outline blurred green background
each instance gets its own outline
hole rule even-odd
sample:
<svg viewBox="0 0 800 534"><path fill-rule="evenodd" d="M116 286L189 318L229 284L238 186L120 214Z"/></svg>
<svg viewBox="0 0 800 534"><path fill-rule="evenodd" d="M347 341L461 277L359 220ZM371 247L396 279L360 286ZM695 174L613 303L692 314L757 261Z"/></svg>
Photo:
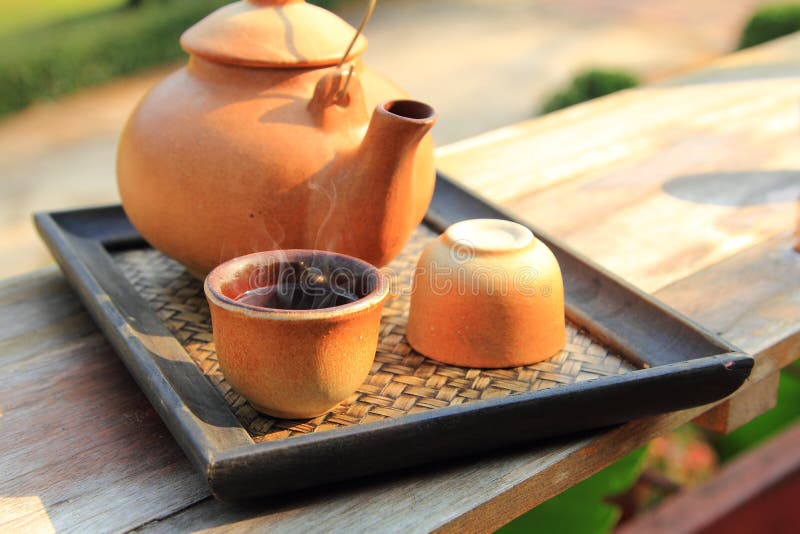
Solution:
<svg viewBox="0 0 800 534"><path fill-rule="evenodd" d="M51 99L71 93L81 88L96 85L155 66L171 62L184 56L177 41L183 31L215 9L230 2L226 0L49 0L45 2L7 0L0 5L0 117L22 109L38 100ZM332 0L319 0L311 3L330 6Z"/></svg>
<svg viewBox="0 0 800 534"><path fill-rule="evenodd" d="M101 84L115 78L174 61L184 56L177 41L183 31L211 11L229 2L225 0L50 0L46 2L33 2L22 0L5 0L0 6L0 117L23 109L35 101L56 98L86 87ZM582 70L563 88L552 93L537 110L546 113L637 85L637 73L599 66ZM746 24L739 39L739 48L749 47L797 31L800 27L800 3L761 6ZM337 0L317 0L312 3L330 8Z"/></svg>
<svg viewBox="0 0 800 534"><path fill-rule="evenodd" d="M28 0L5 0L0 6L0 36L4 37L11 34L20 33L24 31L73 17L92 13L122 6L126 4L128 0L49 0L45 2L32 2Z"/></svg>
<svg viewBox="0 0 800 534"><path fill-rule="evenodd" d="M0 116L22 109L37 100L56 98L84 87L101 84L115 78L178 59L183 55L177 41L183 31L216 7L225 4L225 0L143 0L135 6L116 0L95 0L32 2L13 1L0 7L0 20L4 20L0 32Z"/></svg>

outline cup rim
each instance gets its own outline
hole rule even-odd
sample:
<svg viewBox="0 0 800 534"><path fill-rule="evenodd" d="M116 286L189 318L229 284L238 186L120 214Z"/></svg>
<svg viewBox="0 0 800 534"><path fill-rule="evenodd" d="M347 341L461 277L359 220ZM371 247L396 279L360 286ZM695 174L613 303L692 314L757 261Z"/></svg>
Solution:
<svg viewBox="0 0 800 534"><path fill-rule="evenodd" d="M204 282L204 291L209 302L234 313L255 317L285 320L308 320L346 316L381 305L389 293L389 286L383 273L375 266L361 259L344 254L328 251L312 249L279 249L281 250L262 251L240 256L221 263L208 274ZM221 284L249 263L255 264L266 259L275 258L281 260L306 258L312 255L333 258L356 264L364 268L365 272L375 272L377 280L377 286L366 295L352 302L336 306L306 310L282 309L256 306L238 301L223 294Z"/></svg>

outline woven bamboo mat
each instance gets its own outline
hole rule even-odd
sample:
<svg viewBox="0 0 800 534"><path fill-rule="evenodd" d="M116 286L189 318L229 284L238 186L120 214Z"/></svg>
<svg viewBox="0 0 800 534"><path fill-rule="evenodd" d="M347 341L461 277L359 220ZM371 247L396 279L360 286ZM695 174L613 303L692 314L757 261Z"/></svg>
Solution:
<svg viewBox="0 0 800 534"><path fill-rule="evenodd" d="M201 282L187 273L181 265L151 248L114 253L115 261L135 287L150 304L209 379L222 394L241 423L256 441L273 440L414 413L472 401L542 389L632 371L631 365L596 342L585 332L568 323L568 342L561 353L543 362L520 368L485 370L449 366L426 358L413 350L405 340L404 331L409 303L408 291L394 291L402 296L392 297L385 305L377 354L369 376L357 392L329 413L311 420L281 420L262 415L228 385L218 367L211 330L210 317ZM420 225L401 255L391 265L397 275L398 288L410 286L413 270L423 247L437 235L426 227Z"/></svg>

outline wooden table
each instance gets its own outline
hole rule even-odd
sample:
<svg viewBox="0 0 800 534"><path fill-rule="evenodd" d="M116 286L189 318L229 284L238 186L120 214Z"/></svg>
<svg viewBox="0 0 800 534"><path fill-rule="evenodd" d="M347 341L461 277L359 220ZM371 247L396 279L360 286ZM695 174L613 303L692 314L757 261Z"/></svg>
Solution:
<svg viewBox="0 0 800 534"><path fill-rule="evenodd" d="M674 82L629 91L441 148L438 165L470 188L562 238L591 257L758 357L751 381L731 399L714 408L708 406L636 422L586 438L523 448L439 467L386 476L246 506L233 506L215 502L55 267L1 283L0 292L0 530L38 527L65 531L231 527L241 529L312 530L491 530L583 479L656 436L701 415L706 426L731 430L774 404L778 370L799 355L800 342L800 254L796 253L800 165L800 37L725 58L707 69Z"/></svg>

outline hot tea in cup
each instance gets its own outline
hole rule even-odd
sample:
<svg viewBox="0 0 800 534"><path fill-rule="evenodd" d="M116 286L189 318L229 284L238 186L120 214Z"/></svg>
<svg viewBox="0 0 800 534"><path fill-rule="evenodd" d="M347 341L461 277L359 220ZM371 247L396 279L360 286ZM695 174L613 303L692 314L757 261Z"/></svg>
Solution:
<svg viewBox="0 0 800 534"><path fill-rule="evenodd" d="M281 418L308 418L324 413L354 392L367 376L375 356L382 306L388 294L388 285L374 266L352 257L329 252L309 250L264 251L231 260L215 268L206 279L205 290L211 311L213 332L220 367L227 381L259 411Z"/></svg>

